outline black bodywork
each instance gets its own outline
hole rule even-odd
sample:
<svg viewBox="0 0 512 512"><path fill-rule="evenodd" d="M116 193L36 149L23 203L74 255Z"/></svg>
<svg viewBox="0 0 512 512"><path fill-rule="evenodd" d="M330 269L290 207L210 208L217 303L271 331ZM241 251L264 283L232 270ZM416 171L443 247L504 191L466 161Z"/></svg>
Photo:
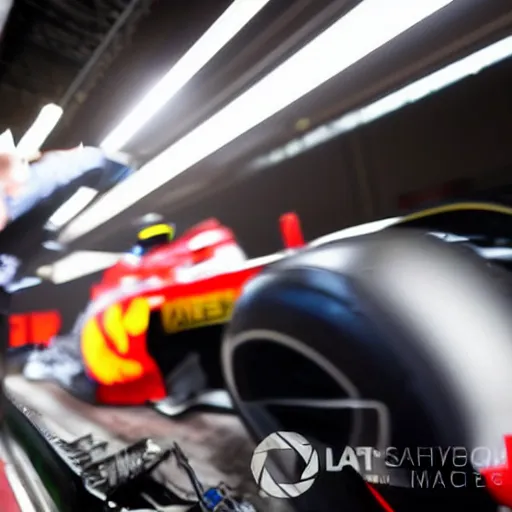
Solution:
<svg viewBox="0 0 512 512"><path fill-rule="evenodd" d="M50 508L35 505L37 510L80 511L110 510L114 511L157 510L156 503L162 508L171 505L188 504L192 510L215 510L200 502L206 491L200 488L195 500L186 501L150 475L150 470L166 458L174 456L183 463L184 471L188 470L181 451L173 445L163 447L151 439L144 439L121 451L108 452L109 446L94 435L66 441L44 425L44 419L13 397L3 397L5 422L3 429L3 443L8 454L24 480L34 502L45 496ZM174 369L184 363L191 351L199 354L205 387L224 387L224 379L218 357L223 328L219 326L190 331L174 335L173 346L184 348L166 351L160 322L152 317L150 327L151 333L148 349L159 364L163 374L172 379ZM454 233L467 239L459 242L477 248L512 248L512 232L509 215L476 209L472 211L464 210L413 219L402 225L424 231L437 231L449 234ZM310 280L318 282L319 273L337 271L331 268L319 269L315 257L328 254L329 264L336 266L336 244L317 250L309 250L269 268L267 274L277 273L277 292L282 293L284 289L279 280L287 281L287 287L296 278L301 287ZM371 496L357 476L348 474L341 487L329 490L330 504L338 502L344 509L356 512L382 509ZM268 365L268 375L261 375L261 382L279 380L279 372L292 372L293 361L283 360L282 364ZM265 316L272 325L285 320L273 317L272 307L264 307L253 315ZM311 378L297 381L296 390L304 391L304 384L311 383L309 391L313 393L316 380L308 373ZM245 362L240 367L260 369L265 366L255 358ZM251 510L249 505L235 499L232 510ZM20 447L31 460L30 464L16 456L16 447ZM314 501L305 504L301 510L314 511L321 510ZM493 259L505 267L511 266L508 257L501 256ZM336 283L323 275L321 281L327 286L336 287ZM3 312L8 312L8 294L4 294ZM346 297L337 297L335 289L331 294L339 302L346 302ZM6 341L6 316L2 315L4 339ZM252 431L254 438L258 439L262 436L254 430L255 420ZM264 389L253 389L249 392L264 393ZM44 493L31 488L47 489ZM259 356L265 360L264 349ZM277 296L277 303L283 299ZM295 324L301 325L302 319Z"/></svg>

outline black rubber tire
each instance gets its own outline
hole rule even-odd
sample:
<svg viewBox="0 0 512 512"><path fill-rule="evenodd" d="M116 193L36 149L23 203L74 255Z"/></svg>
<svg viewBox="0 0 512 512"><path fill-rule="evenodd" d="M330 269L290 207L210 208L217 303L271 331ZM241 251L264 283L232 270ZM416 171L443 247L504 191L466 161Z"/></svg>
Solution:
<svg viewBox="0 0 512 512"><path fill-rule="evenodd" d="M391 421L388 446L414 450L420 447L466 447L469 452L480 445L497 454L507 425L512 425L512 414L507 411L507 389L512 389L512 373L506 370L512 363L512 325L504 299L507 289L489 277L485 264L441 242L410 232L387 232L331 244L306 251L273 265L248 285L236 308L222 345L222 361L226 382L242 418L257 442L276 431L297 431L314 443L329 444L338 436L339 448L348 443L346 418L339 421L323 421L289 409L271 415L257 404L262 400L311 392L315 396L332 392L327 382L316 383L314 367L296 367L302 363L293 354L300 352L344 384L345 389L355 387L347 395L382 402L389 410ZM383 492L406 509L420 510L471 506L471 510L496 510L485 490L475 487L472 475L473 468L468 464L466 468L470 481L464 489L438 488L406 490L384 485ZM313 499L318 511L332 507L325 484L308 493L307 503L301 508L300 499L296 502L298 510L309 510ZM445 463L443 470L450 474L452 469ZM476 339L476 333L485 334L485 339Z"/></svg>

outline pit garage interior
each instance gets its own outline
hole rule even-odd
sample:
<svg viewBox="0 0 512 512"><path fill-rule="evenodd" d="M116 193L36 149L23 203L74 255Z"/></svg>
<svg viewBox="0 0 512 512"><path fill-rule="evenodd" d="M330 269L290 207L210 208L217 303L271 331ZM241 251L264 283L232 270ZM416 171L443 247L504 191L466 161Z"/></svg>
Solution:
<svg viewBox="0 0 512 512"><path fill-rule="evenodd" d="M277 220L281 213L292 210L299 214L307 240L353 225L391 216L412 208L418 202L437 199L445 184L463 182L463 191L485 189L508 184L512 162L509 143L511 60L505 59L436 92L428 94L388 114L335 135L337 130L326 126L458 60L503 39L509 33L511 21L507 1L466 1L452 5L365 59L203 161L118 216L72 243L68 250L122 251L133 244L135 233L132 220L155 210L183 230L203 219L214 216L233 229L251 258L281 249ZM223 79L242 87L284 58L293 44L300 46L297 23L306 25L300 35L307 40L320 27L314 26L316 9L320 26L330 20L337 3L307 2L292 16L286 7L280 18L272 10L282 6L268 5L224 52L238 52L237 60L221 53L168 106L125 149L144 163L228 101ZM89 98L91 104L83 109L102 113L83 123L79 121L63 130L76 138L58 140L59 129L46 144L60 148L83 142L97 144L109 130L108 122L101 118L106 109L114 109L107 89ZM122 62L122 54L109 70L127 103L147 87L148 77L135 86L127 78L133 70ZM43 296L63 305L70 288L65 284L54 288L49 296L44 284L19 297L19 311L37 309ZM134 76L147 65L149 52L132 45L129 53L141 52L140 62L134 59ZM30 265L34 268L55 260L55 254L41 251ZM68 286L85 298L93 276L79 287L76 281ZM168 42L160 35L153 50L157 56L165 52ZM165 7L156 4L153 17L164 19L158 10ZM122 114L108 113L111 125ZM268 49L281 47L269 59ZM156 67L156 76L168 63ZM231 95L237 96L237 89L232 85ZM341 13L348 6L340 2ZM290 146L300 147L296 155ZM290 36L283 28L294 31ZM66 313L63 319L75 317Z"/></svg>
<svg viewBox="0 0 512 512"><path fill-rule="evenodd" d="M38 276L38 269L83 251L123 253L136 242L137 219L154 213L175 224L179 234L204 219L214 217L233 229L248 256L254 258L282 250L278 219L285 211L298 213L307 241L358 224L395 216L446 196L465 197L512 184L512 12L509 0L454 0L448 5L191 166L112 217L74 239L71 223L60 235L61 250L49 250L39 221L26 220L21 237L19 224L7 227L0 235L1 252L21 251L25 276ZM102 0L97 2L17 0L4 30L0 57L0 123L19 139L45 103L56 102L64 108L62 119L46 141L44 149L100 144L133 103L182 56L231 3L227 0L177 2L142 0ZM271 72L357 4L357 0L270 0L122 149L138 170ZM147 408L98 407L81 402L53 383L33 383L14 373L5 382L11 392L29 406L37 407L65 437L94 433L119 447L146 436L179 441L202 477L209 481L224 480L248 493L255 493L249 466L252 444L237 417L201 411L173 421ZM31 331L29 315L58 311L58 332L68 333L89 299L91 286L101 278L101 272L85 272L85 276L57 284L44 280L13 295L11 336L19 340L40 336ZM169 463L158 476L181 486L179 471ZM333 47L322 59L337 60L346 49ZM297 75L290 81L308 80L308 65ZM276 501L269 510L278 510L285 505Z"/></svg>

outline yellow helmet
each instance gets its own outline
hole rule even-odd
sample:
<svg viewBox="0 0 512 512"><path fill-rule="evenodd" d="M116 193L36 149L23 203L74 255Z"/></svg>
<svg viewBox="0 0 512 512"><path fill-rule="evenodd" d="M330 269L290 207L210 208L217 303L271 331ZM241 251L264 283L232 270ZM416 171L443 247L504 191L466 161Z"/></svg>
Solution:
<svg viewBox="0 0 512 512"><path fill-rule="evenodd" d="M160 245L168 243L174 239L175 233L175 226L171 224L166 224L162 223L160 224L156 224L146 227L139 231L138 236L138 245L145 251Z"/></svg>

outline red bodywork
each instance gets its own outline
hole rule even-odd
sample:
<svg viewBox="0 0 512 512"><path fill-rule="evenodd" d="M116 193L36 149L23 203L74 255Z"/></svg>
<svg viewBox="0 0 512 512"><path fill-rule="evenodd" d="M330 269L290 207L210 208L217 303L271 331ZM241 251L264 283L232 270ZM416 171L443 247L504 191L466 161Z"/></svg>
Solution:
<svg viewBox="0 0 512 512"><path fill-rule="evenodd" d="M0 498L1 508L2 512L22 512L19 504L11 486L8 478L6 472L6 465L4 461L0 459Z"/></svg>
<svg viewBox="0 0 512 512"><path fill-rule="evenodd" d="M61 325L61 317L59 311L55 310L38 311L27 313L14 314L9 316L9 343L8 348L15 349L31 346L47 346L51 339L59 332Z"/></svg>
<svg viewBox="0 0 512 512"><path fill-rule="evenodd" d="M134 405L164 398L167 394L163 378L157 364L149 354L146 345L150 312L159 311L162 324L169 334L168 342L172 343L172 332L204 325L226 323L229 319L232 308L246 282L262 270L266 262L246 261L233 233L212 218L200 224L175 241L152 251L141 258L126 258L105 272L102 281L92 288L92 311L85 322L81 338L82 354L88 375L98 383L97 401L101 403ZM303 243L299 222L294 214L288 214L281 219L281 228L285 244L288 248L299 248Z"/></svg>

